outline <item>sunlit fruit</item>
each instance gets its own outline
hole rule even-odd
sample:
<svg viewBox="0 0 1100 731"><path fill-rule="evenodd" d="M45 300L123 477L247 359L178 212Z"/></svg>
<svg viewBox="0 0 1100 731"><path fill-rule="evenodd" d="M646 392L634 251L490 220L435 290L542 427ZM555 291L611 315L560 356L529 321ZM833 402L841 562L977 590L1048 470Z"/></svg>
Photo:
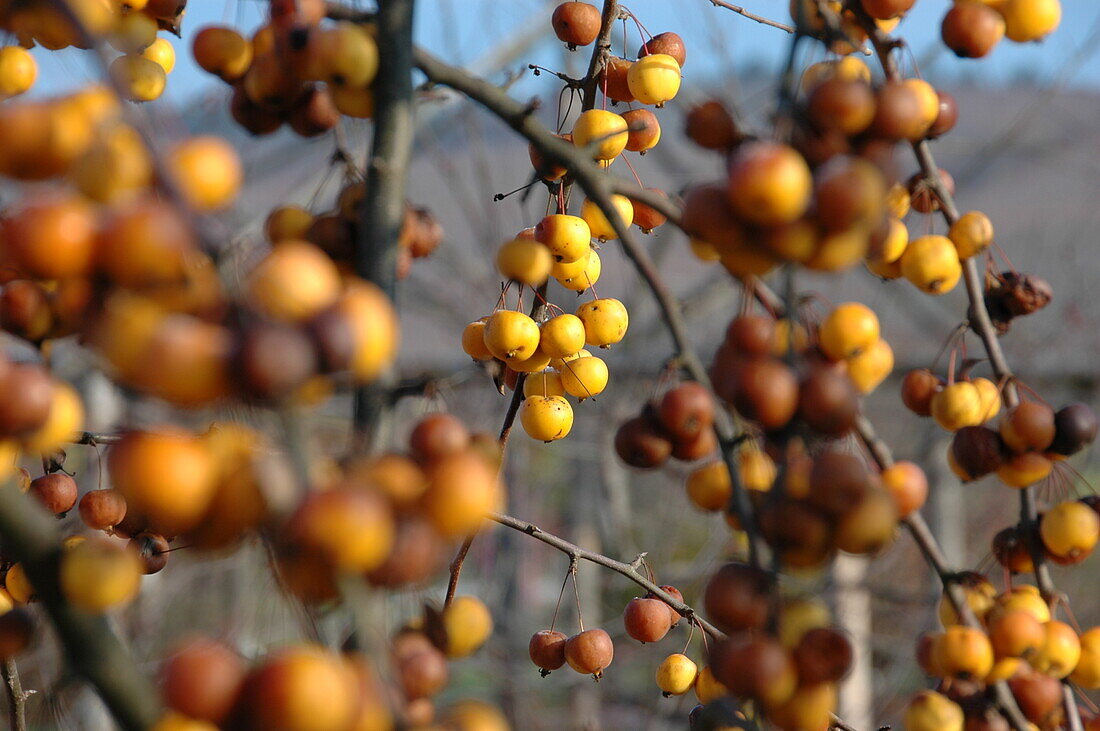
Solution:
<svg viewBox="0 0 1100 731"><path fill-rule="evenodd" d="M283 731L311 731L321 729L340 729L348 727L356 711L356 679L342 658L318 646L307 644L298 644L279 649L265 657L247 676L239 702L246 709L247 729L279 729ZM397 675L403 679L402 669L399 664Z"/></svg>
<svg viewBox="0 0 1100 731"><path fill-rule="evenodd" d="M534 227L534 238L545 246L552 255L555 262L562 263L576 262L587 256L590 250L590 241L592 235L588 225L583 218L562 214L553 214L545 217Z"/></svg>
<svg viewBox="0 0 1100 731"><path fill-rule="evenodd" d="M1074 501L1065 501L1051 508L1042 517L1039 528L1043 544L1049 552L1060 559L1073 562L1081 561L1090 554L1100 538L1100 518L1092 508L1082 502Z"/></svg>
<svg viewBox="0 0 1100 731"><path fill-rule="evenodd" d="M16 45L0 48L0 97L6 98L16 96L26 92L33 86L38 74L38 68L33 56L26 49Z"/></svg>
<svg viewBox="0 0 1100 731"><path fill-rule="evenodd" d="M74 605L88 612L98 613L121 605L130 601L138 592L142 572L139 558L136 553L122 546L99 539L84 541L65 550L62 554L59 572L59 585L66 599Z"/></svg>
<svg viewBox="0 0 1100 731"><path fill-rule="evenodd" d="M937 235L929 235L920 237L910 242L901 258L902 274L918 288L930 294L943 294L952 290L958 282L961 275L961 266L958 252L951 240L946 237Z"/></svg>
<svg viewBox="0 0 1100 731"><path fill-rule="evenodd" d="M636 152L643 152L657 146L661 136L661 129L656 116L652 111L642 108L626 111L622 115L628 125L629 135L625 150Z"/></svg>
<svg viewBox="0 0 1100 731"><path fill-rule="evenodd" d="M606 61L603 69L598 78L598 87L610 100L620 102L631 102L635 100L629 88L627 77L630 68L634 61L616 56L610 56Z"/></svg>
<svg viewBox="0 0 1100 731"><path fill-rule="evenodd" d="M623 613L624 628L631 638L643 643L659 641L666 635L671 627L671 617L666 604L659 599L636 597L629 601Z"/></svg>
<svg viewBox="0 0 1100 731"><path fill-rule="evenodd" d="M108 451L108 467L114 486L135 511L146 516L151 524L157 526L164 534L175 535L197 525L204 515L216 488L214 466L210 455L198 439L175 428L159 428L155 431L135 431L127 434Z"/></svg>
<svg viewBox="0 0 1100 731"><path fill-rule="evenodd" d="M34 598L35 592L27 576L26 571L21 563L14 563L8 569L4 578L4 588L10 596L16 603L23 604L27 603Z"/></svg>
<svg viewBox="0 0 1100 731"><path fill-rule="evenodd" d="M388 555L393 543L394 528L390 508L377 493L343 487L311 493L299 505L288 522L287 533L295 543L317 554L337 570L347 572L364 572L379 567Z"/></svg>
<svg viewBox="0 0 1100 731"><path fill-rule="evenodd" d="M670 655L664 659L658 667L656 673L656 683L666 697L672 695L683 695L693 688L699 671L698 665L685 655L677 653Z"/></svg>
<svg viewBox="0 0 1100 731"><path fill-rule="evenodd" d="M1070 674L1078 663L1081 653L1080 640L1072 627L1065 623L1054 620L1044 623L1044 641L1035 654L1028 658L1029 663L1039 672L1058 679L1064 678Z"/></svg>
<svg viewBox="0 0 1100 731"><path fill-rule="evenodd" d="M800 217L808 207L812 190L812 179L809 168L800 154L788 146L769 142L752 142L739 147L729 161L729 201L737 215L749 222L762 225L775 225L792 221Z"/></svg>
<svg viewBox="0 0 1100 731"><path fill-rule="evenodd" d="M978 391L971 382L960 381L949 385L933 395L931 401L931 415L941 427L949 431L955 431L965 426L977 425L983 422L980 397Z"/></svg>
<svg viewBox="0 0 1100 731"><path fill-rule="evenodd" d="M941 27L941 35L945 45L958 56L964 58L978 58L986 56L999 43L1006 33L1006 24L1002 14L986 3L975 0L961 0L953 5L943 19Z"/></svg>
<svg viewBox="0 0 1100 731"><path fill-rule="evenodd" d="M339 22L335 26L315 31L310 38L311 51L316 51L311 61L322 80L336 87L364 88L373 81L379 67L379 51L373 35L363 26L349 22Z"/></svg>
<svg viewBox="0 0 1100 731"><path fill-rule="evenodd" d="M93 261L95 233L97 223L94 209L80 197L68 195L46 195L29 199L6 223L8 250L18 267L35 277L46 279L55 279L89 275Z"/></svg>
<svg viewBox="0 0 1100 731"><path fill-rule="evenodd" d="M960 259L966 259L981 253L993 242L994 232L992 224L988 217L980 211L969 211L961 216L952 224L947 237L954 243Z"/></svg>
<svg viewBox="0 0 1100 731"><path fill-rule="evenodd" d="M997 614L988 623L990 640L996 656L1000 658L1027 658L1039 650L1045 642L1046 634L1044 626L1029 613L1021 610L1012 610Z"/></svg>
<svg viewBox="0 0 1100 731"><path fill-rule="evenodd" d="M621 301L611 298L602 298L581 304L577 309L575 315L582 320L585 331L586 343L591 346L606 347L621 341L627 330L629 322L628 312Z"/></svg>
<svg viewBox="0 0 1100 731"><path fill-rule="evenodd" d="M556 7L553 13L551 21L555 34L559 39L573 47L588 45L595 41L599 33L601 25L601 14L598 8L588 3L569 0Z"/></svg>
<svg viewBox="0 0 1100 731"><path fill-rule="evenodd" d="M552 263L551 254L547 247L536 241L525 239L516 239L501 246L497 254L497 267L503 277L533 287L540 285L549 277Z"/></svg>
<svg viewBox="0 0 1100 731"><path fill-rule="evenodd" d="M147 59L153 61L162 67L166 74L170 73L174 70L176 61L176 56L174 48L168 40L163 38L158 38L142 51L141 55Z"/></svg>
<svg viewBox="0 0 1100 731"><path fill-rule="evenodd" d="M198 65L206 71L218 76L227 82L231 82L244 76L252 62L253 54L253 47L251 43L232 28L216 26L209 26L200 30L195 34L192 44L192 51Z"/></svg>
<svg viewBox="0 0 1100 731"><path fill-rule="evenodd" d="M1094 627L1081 634L1080 639L1081 655L1069 679L1084 689L1094 690L1100 687L1100 627Z"/></svg>
<svg viewBox="0 0 1100 731"><path fill-rule="evenodd" d="M429 487L421 501L425 514L439 532L449 537L464 535L479 525L485 514L503 507L504 493L495 469L484 457L470 451L437 460L428 467Z"/></svg>
<svg viewBox="0 0 1100 731"><path fill-rule="evenodd" d="M239 158L233 148L225 141L217 137L201 136L183 141L170 150L167 160L167 166L181 192L189 204L200 212L216 211L228 207L235 199L243 181L243 172Z"/></svg>
<svg viewBox="0 0 1100 731"><path fill-rule="evenodd" d="M159 98L165 89L167 81L164 68L156 62L139 55L124 55L116 58L110 65L110 74L120 88L124 90L127 99L136 102L148 102Z"/></svg>
<svg viewBox="0 0 1100 731"><path fill-rule="evenodd" d="M547 396L537 395L526 398L520 408L520 421L526 433L533 438L541 441L548 442L563 438L569 434L573 424L573 411L568 402L562 396Z"/></svg>
<svg viewBox="0 0 1100 731"><path fill-rule="evenodd" d="M1005 21L1005 34L1011 40L1022 43L1041 40L1054 31L1060 24L1062 13L1060 0L1007 0L1000 9Z"/></svg>
<svg viewBox="0 0 1100 731"><path fill-rule="evenodd" d="M36 433L47 424L54 401L55 382L43 367L31 364L20 364L0 368L0 432L10 436L24 437Z"/></svg>
<svg viewBox="0 0 1100 731"><path fill-rule="evenodd" d="M565 646L567 638L565 634L554 630L541 630L533 634L529 642L529 655L533 663L545 673L561 668L566 663L565 652Z"/></svg>
<svg viewBox="0 0 1100 731"><path fill-rule="evenodd" d="M994 606L996 591L991 582L981 573L968 571L960 573L956 578L957 584L961 587L966 604L969 609L978 620L984 620ZM941 594L937 612L941 623L946 627L964 623L956 609L950 594L946 591Z"/></svg>
<svg viewBox="0 0 1100 731"><path fill-rule="evenodd" d="M966 679L983 679L992 668L994 659L993 650L989 640L983 631L963 625L953 625L946 628L943 634L937 640L933 650L936 658L936 663L947 677Z"/></svg>
<svg viewBox="0 0 1100 731"><path fill-rule="evenodd" d="M885 139L897 141L904 140L913 142L918 141L924 137L934 119L928 119L924 113L925 106L920 92L903 82L888 82L877 90L875 105L875 113L870 128L874 134Z"/></svg>
<svg viewBox="0 0 1100 731"><path fill-rule="evenodd" d="M581 217L588 225L592 237L602 241L618 238L618 234L615 227L597 203L586 198L582 205ZM634 216L633 205L625 196L615 194L609 198L624 228L632 225Z"/></svg>
<svg viewBox="0 0 1100 731"><path fill-rule="evenodd" d="M572 130L573 142L576 146L590 150L594 160L611 160L618 156L625 148L629 137L627 122L622 116L613 112L599 109L584 111L577 119Z"/></svg>
<svg viewBox="0 0 1100 731"><path fill-rule="evenodd" d="M568 274L564 277L553 274L560 285L568 290L582 292L590 288L599 280L602 269L602 262L598 253L593 249L588 252L583 268L566 271L561 269L562 264L555 264L555 269L552 269L552 273L556 270L562 274Z"/></svg>
<svg viewBox="0 0 1100 731"><path fill-rule="evenodd" d="M768 719L781 729L795 731L803 729L817 731L821 729L827 729L838 703L837 685L831 683L812 684L800 685L784 704L768 709Z"/></svg>
<svg viewBox="0 0 1100 731"><path fill-rule="evenodd" d="M585 346L585 334L584 323L575 315L564 313L552 318L542 325L539 346L541 351L552 358L563 358L577 353Z"/></svg>
<svg viewBox="0 0 1100 731"><path fill-rule="evenodd" d="M820 346L827 356L836 360L842 360L853 356L872 345L879 340L880 329L878 318L870 308L860 303L848 302L835 307L821 324L819 334Z"/></svg>
<svg viewBox="0 0 1100 731"><path fill-rule="evenodd" d="M94 530L108 530L121 522L126 514L126 504L124 499L118 491L111 489L99 489L90 491L80 499L78 509L82 520L86 526Z"/></svg>
<svg viewBox="0 0 1100 731"><path fill-rule="evenodd" d="M908 731L963 731L965 722L964 712L960 706L939 693L927 690L918 692L908 703L904 715L904 728Z"/></svg>
<svg viewBox="0 0 1100 731"><path fill-rule="evenodd" d="M566 393L581 400L599 395L606 387L609 378L608 367L602 359L593 356L564 363L560 373L560 381Z"/></svg>
<svg viewBox="0 0 1100 731"><path fill-rule="evenodd" d="M483 335L486 346L493 356L506 361L515 360L520 361L525 360L534 354L539 342L540 334L537 324L529 317L523 313L509 310L499 310L487 319Z"/></svg>
<svg viewBox="0 0 1100 731"><path fill-rule="evenodd" d="M68 475L62 472L47 474L32 480L28 492L32 496L47 510L54 515L64 515L76 504L78 492L76 481Z"/></svg>
<svg viewBox="0 0 1100 731"><path fill-rule="evenodd" d="M603 671L612 663L614 655L614 647L611 639L607 632L601 629L589 629L567 638L564 649L566 661L576 671L583 674L591 674L598 678L602 675Z"/></svg>
<svg viewBox="0 0 1100 731"><path fill-rule="evenodd" d="M875 390L892 372L894 364L894 355L889 343L884 339L880 338L861 352L847 360L847 369L848 375L861 393L867 394Z"/></svg>
<svg viewBox="0 0 1100 731"><path fill-rule="evenodd" d="M681 79L681 69L675 58L665 53L654 53L638 59L627 72L627 82L631 93L640 103L660 106L674 98L679 90Z"/></svg>
<svg viewBox="0 0 1100 731"><path fill-rule="evenodd" d="M486 642L493 630L493 621L489 608L480 599L470 596L456 596L450 605L443 610L442 617L447 639L445 652L448 658L455 659L466 657L473 654Z"/></svg>
<svg viewBox="0 0 1100 731"><path fill-rule="evenodd" d="M189 717L214 723L223 723L227 720L238 698L246 672L245 663L236 652L218 641L204 637L194 637L183 641L172 649L159 672L160 688L167 706Z"/></svg>
<svg viewBox="0 0 1100 731"><path fill-rule="evenodd" d="M920 509L924 504L927 498L929 488L927 478L923 470L914 463L906 461L900 461L881 472L881 478L886 489L893 497L898 510L898 517L903 518Z"/></svg>

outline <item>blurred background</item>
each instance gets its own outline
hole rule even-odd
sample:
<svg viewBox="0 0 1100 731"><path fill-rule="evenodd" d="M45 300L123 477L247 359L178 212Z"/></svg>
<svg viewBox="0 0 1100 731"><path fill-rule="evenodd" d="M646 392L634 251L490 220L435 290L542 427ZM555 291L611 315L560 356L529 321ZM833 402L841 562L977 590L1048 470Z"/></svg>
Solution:
<svg viewBox="0 0 1100 731"><path fill-rule="evenodd" d="M1015 270L1040 275L1053 285L1054 300L1045 310L1015 323L1003 346L1019 378L1056 407L1073 400L1097 404L1100 309L1093 289L1100 267L1095 250L1100 210L1100 3L1066 0L1062 26L1043 44L1002 44L983 61L959 61L939 43L939 22L949 2L921 0L897 31L911 43L904 66L957 97L961 114L957 128L933 146L938 161L956 177L959 208L986 211ZM642 474L621 466L610 446L616 427L663 387L662 366L673 353L651 297L614 242L604 245L599 293L626 302L632 322L626 340L606 354L612 377L607 392L576 407L573 434L551 445L533 442L517 429L508 447L509 513L626 562L645 551L660 583L673 583L695 604L708 574L736 549L722 518L694 511L683 490L687 464ZM439 381L426 397L402 400L391 445L399 449L417 417L434 410L450 410L479 430L497 433L508 401L458 346L462 325L491 311L500 288L492 257L499 244L543 216L547 199L541 187L494 203L494 195L523 186L532 174L524 142L480 109L438 90L418 102L417 140L408 198L438 216L447 235L431 259L418 260L398 290L404 337L399 375ZM494 611L495 637L476 657L458 662L444 699L474 696L500 702L519 729L683 729L694 698L662 699L652 680L657 663L689 640L683 624L657 647L640 646L623 634L620 612L638 587L594 565L581 565L578 579L586 627L603 625L616 640L616 660L599 684L564 669L543 680L526 656L528 637L549 624L568 562L562 553L498 527L475 542L458 593L481 596ZM867 410L897 456L923 464L934 487L925 513L956 567L984 569L999 587L1004 581L989 552L992 535L1017 519L1016 493L991 482L961 485L945 465L948 434L903 409L897 383L908 368L929 366L967 310L962 287L944 297L928 298L903 281L883 283L858 267L842 275L800 277L800 288L828 302L860 300L877 311L897 360L895 375L868 399ZM191 0L176 47L179 61L163 98L139 109L160 136L204 131L226 136L239 147L247 169L247 190L225 223L243 264L265 247L259 227L272 206L294 202L319 212L329 209L343 182L332 135L306 141L287 132L252 139L230 121L228 87L194 66L188 40L199 27L223 22L251 32L264 23L265 3L255 0ZM701 0L636 0L626 3L651 34L672 30L684 38L688 54L681 96L659 112L663 141L634 165L643 184L673 193L722 175L721 158L693 146L682 134L684 113L692 103L714 97L735 106L748 126L761 126L773 110L776 80L788 48L788 35ZM896 722L907 695L928 683L912 657L916 635L936 626L937 583L906 534L870 563L844 558L833 573L790 578L788 592L821 595L837 606L860 642L859 666L845 687L843 716L858 729ZM213 558L177 551L165 571L146 580L140 600L118 617L119 629L148 671L167 646L197 630L231 639L247 655L301 635L300 616L283 602L256 545ZM581 77L589 54L567 52L550 31L551 1L423 0L417 4L417 41L433 53L504 85L519 99L541 98L545 122L554 126L560 81L528 71L529 62ZM644 239L669 286L682 300L695 346L708 361L743 296L723 270L690 257L683 235L666 227ZM110 723L92 694L58 672L55 649L44 643L24 666L24 685L37 691L27 707L34 728L110 729ZM76 380L93 403L90 428L107 432L118 424L124 403L76 349L66 353L58 375ZM42 75L32 94L54 95L97 79L97 68L80 50L37 55ZM1083 627L1100 622L1095 586L1100 559L1095 556L1080 566L1053 571ZM1087 453L1060 467L1039 491L1041 505L1094 492L1096 459ZM444 595L439 582L379 601L378 637ZM309 418L309 435L316 454L344 444L350 404L338 397ZM85 492L100 485L97 451L75 446L69 460ZM369 147L370 123L345 120L347 147L361 163ZM741 0L749 11L786 21L786 0ZM912 212L906 222L914 234L945 230L941 220ZM634 25L613 35L615 50L633 54L641 41ZM262 424L270 417L244 408L192 418L236 418ZM549 299L571 312L577 296L552 284ZM320 613L329 636L340 637L341 617ZM576 620L567 600L558 623L573 632ZM799 55L800 68L826 57L821 48ZM902 177L917 169L899 150ZM628 178L632 173L617 162L611 173ZM688 654L703 653L697 633ZM968 338L970 355L980 352L978 340Z"/></svg>

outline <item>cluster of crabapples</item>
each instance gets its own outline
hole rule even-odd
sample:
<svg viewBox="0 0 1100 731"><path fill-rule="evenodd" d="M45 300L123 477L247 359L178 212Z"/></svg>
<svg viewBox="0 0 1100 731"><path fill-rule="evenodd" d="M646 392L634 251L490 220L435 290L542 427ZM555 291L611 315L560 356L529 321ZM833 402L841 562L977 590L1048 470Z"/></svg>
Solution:
<svg viewBox="0 0 1100 731"><path fill-rule="evenodd" d="M590 353L584 346L607 348L623 340L630 321L626 307L618 299L596 297L579 305L573 315L547 302L542 293L551 276L565 289L579 294L592 289L603 267L593 242L593 224L599 225L587 205L581 216L550 214L535 226L524 230L497 251L497 268L510 286L531 287L547 306L540 308L541 322L518 310L502 308L467 325L462 334L463 350L477 361L499 361L505 368L505 382L517 389L521 374L524 400L519 413L523 428L530 437L546 442L564 438L573 425L573 410L565 395L582 400L599 395L607 386L610 374L604 360ZM500 300L505 302L507 287Z"/></svg>
<svg viewBox="0 0 1100 731"><path fill-rule="evenodd" d="M1008 725L980 691L987 684L1005 679L1024 716L1039 728L1055 728L1064 723L1061 680L1065 679L1088 691L1100 688L1100 626L1080 633L1074 627L1053 617L1052 610L1035 586L1017 585L999 593L983 575L968 571L959 577L967 609L979 621L976 627L964 623L945 594L941 601L938 614L944 630L922 634L917 643L917 659L922 669L930 676L941 680L937 690L919 693L910 701L905 714L906 728L912 731L935 731L964 728L1007 729ZM1092 507L1073 502L1066 505L1079 505L1091 514L1094 543L1097 519ZM1064 531L1064 523L1055 530Z"/></svg>
<svg viewBox="0 0 1100 731"><path fill-rule="evenodd" d="M367 655L354 650L338 653L312 643L296 643L277 649L249 665L234 648L210 636L192 636L175 645L157 673L161 694L169 713L156 729L202 731L224 728L255 730L279 728L336 730L439 727L495 730L509 728L501 712L488 704L471 700L454 702L437 714L432 698L448 683L448 661L465 657L478 649L492 631L492 619L487 607L474 597L460 596L442 612L431 612L406 626L392 639L390 653L396 688L384 681Z"/></svg>
<svg viewBox="0 0 1100 731"><path fill-rule="evenodd" d="M158 31L178 32L186 0L74 0L67 4L91 38L85 36L53 2L37 0L33 2L0 4L0 28L13 36L19 44L0 48L0 96L6 98L23 93L32 87L37 77L37 63L28 50L37 46L53 52L71 47L89 48L89 41L102 38L122 54L112 61L109 72L130 101L151 101L161 96L166 86L166 77L174 68L176 59L173 45L166 39L158 36Z"/></svg>
<svg viewBox="0 0 1100 731"><path fill-rule="evenodd" d="M223 80L233 88L230 110L236 122L253 135L272 134L285 123L301 137L314 137L331 130L343 115L355 118L370 118L373 114L373 96L371 85L378 70L379 54L372 26L345 21L330 23L326 21L324 3L312 0L308 2L272 2L270 20L249 39L227 26L210 26L198 31L193 42L193 54L200 67Z"/></svg>
<svg viewBox="0 0 1100 731"><path fill-rule="evenodd" d="M986 56L1007 36L1009 40L1019 43L1041 41L1053 32L1060 24L1062 13L1060 0L955 0L943 19L941 25L941 36L945 45L961 58L978 58ZM863 6L887 6L903 4L897 0L868 0Z"/></svg>
<svg viewBox="0 0 1100 731"><path fill-rule="evenodd" d="M344 186L337 197L334 209L316 214L298 205L286 205L275 207L269 214L264 223L264 233L272 244L293 240L309 242L329 256L344 273L354 270L353 254L361 227L363 202L366 192L366 182L355 179ZM444 234L442 226L429 210L406 203L404 221L398 240L397 279L403 279L409 274L412 260L430 256L442 241Z"/></svg>

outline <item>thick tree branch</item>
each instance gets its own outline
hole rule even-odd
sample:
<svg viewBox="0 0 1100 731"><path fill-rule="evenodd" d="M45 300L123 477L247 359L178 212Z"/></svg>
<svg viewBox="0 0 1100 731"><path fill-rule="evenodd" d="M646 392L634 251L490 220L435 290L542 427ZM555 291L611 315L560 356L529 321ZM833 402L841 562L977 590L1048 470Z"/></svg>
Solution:
<svg viewBox="0 0 1100 731"><path fill-rule="evenodd" d="M375 106L372 152L367 168L366 187L355 245L355 269L360 277L377 285L392 301L396 301L396 271L400 237L405 215L407 180L414 136L412 66L414 0L380 0L377 16L377 36L380 60L378 73L372 88ZM393 380L392 373L376 382L356 389L355 430L358 439L379 443L384 424L393 407L388 392Z"/></svg>
<svg viewBox="0 0 1100 731"><path fill-rule="evenodd" d="M146 673L139 672L138 665L124 648L105 618L78 610L65 600L57 583L61 541L57 523L9 481L0 486L0 532L5 554L23 565L37 597L52 620L71 668L94 686L116 720L123 728L141 731L153 725L160 716L159 695Z"/></svg>

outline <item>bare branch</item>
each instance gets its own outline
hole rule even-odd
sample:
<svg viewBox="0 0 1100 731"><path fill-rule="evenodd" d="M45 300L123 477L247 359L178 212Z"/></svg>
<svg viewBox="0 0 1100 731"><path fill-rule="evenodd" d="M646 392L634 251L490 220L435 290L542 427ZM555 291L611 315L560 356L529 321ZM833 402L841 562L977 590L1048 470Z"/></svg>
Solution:
<svg viewBox="0 0 1100 731"><path fill-rule="evenodd" d="M0 674L2 674L8 699L9 709L9 718L12 731L26 731L25 702L28 694L23 691L17 665L15 659L7 659L0 668Z"/></svg>
<svg viewBox="0 0 1100 731"><path fill-rule="evenodd" d="M727 9L756 22L790 33L795 33L795 27L752 13L743 7L726 2L723 0L706 0L714 6Z"/></svg>

